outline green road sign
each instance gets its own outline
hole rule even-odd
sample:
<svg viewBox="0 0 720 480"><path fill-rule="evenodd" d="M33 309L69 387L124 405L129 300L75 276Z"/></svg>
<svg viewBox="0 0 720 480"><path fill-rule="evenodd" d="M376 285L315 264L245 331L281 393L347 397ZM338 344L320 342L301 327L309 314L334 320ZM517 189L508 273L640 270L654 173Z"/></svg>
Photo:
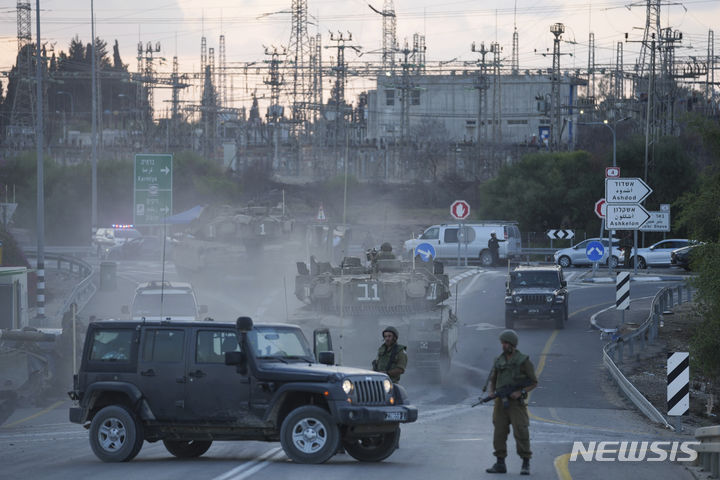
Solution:
<svg viewBox="0 0 720 480"><path fill-rule="evenodd" d="M172 162L173 156L169 154L139 154L135 156L134 181L134 225L159 225L164 223L164 219L172 214Z"/></svg>

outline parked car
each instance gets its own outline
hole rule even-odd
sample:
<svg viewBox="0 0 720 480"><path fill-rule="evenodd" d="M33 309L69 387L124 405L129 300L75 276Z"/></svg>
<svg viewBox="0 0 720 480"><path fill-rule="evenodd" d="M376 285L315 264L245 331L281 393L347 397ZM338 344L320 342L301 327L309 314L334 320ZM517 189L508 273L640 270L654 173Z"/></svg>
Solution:
<svg viewBox="0 0 720 480"><path fill-rule="evenodd" d="M170 258L169 249L170 251L170 241L163 245L163 240L161 237L149 236L144 236L130 239L121 244L116 245L108 249L106 258L113 260L161 260L163 255L163 249L166 249L166 258Z"/></svg>
<svg viewBox="0 0 720 480"><path fill-rule="evenodd" d="M415 248L420 244L425 243L432 245L436 253L436 259L453 259L458 257L458 240L460 236L460 254L463 258L476 259L484 266L490 266L492 262L492 257L488 247L488 240L494 231L499 241L499 259L504 260L521 257L522 249L520 232L516 222L494 221L464 224L459 236L459 224L446 224L434 225L426 229L423 234L418 237L404 242L403 248L406 258L411 259Z"/></svg>
<svg viewBox="0 0 720 480"><path fill-rule="evenodd" d="M592 263L587 256L586 251L587 245L593 241L600 241L605 249L605 253L601 259L601 263L607 263L609 252L609 245L608 238L589 238L578 243L574 246L559 250L554 253L554 259L557 264L564 268L574 265L578 266L583 265L591 265ZM613 244L612 258L609 265L613 268L617 267L621 253L619 246L619 239L613 237Z"/></svg>
<svg viewBox="0 0 720 480"><path fill-rule="evenodd" d="M637 253L633 250L633 255L630 260L630 266L634 266L636 255L637 257L637 266L642 269L651 266L671 266L671 254L673 250L688 246L691 242L687 239L668 239L657 242L649 247L637 248Z"/></svg>
<svg viewBox="0 0 720 480"><path fill-rule="evenodd" d="M688 271L692 270L691 265L693 257L696 253L696 248L704 244L702 242L698 242L672 251L671 254L671 264L679 266Z"/></svg>

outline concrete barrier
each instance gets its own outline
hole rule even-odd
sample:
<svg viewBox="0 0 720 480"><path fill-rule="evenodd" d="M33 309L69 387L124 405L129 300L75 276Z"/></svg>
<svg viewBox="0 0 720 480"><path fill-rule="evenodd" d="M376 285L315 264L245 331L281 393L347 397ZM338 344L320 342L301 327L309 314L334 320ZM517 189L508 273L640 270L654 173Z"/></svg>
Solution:
<svg viewBox="0 0 720 480"><path fill-rule="evenodd" d="M720 425L714 426L698 428L695 433L696 439L701 442L700 445L695 445L691 447L698 452L698 457L695 464L702 467L703 471L710 473L710 478L720 478Z"/></svg>

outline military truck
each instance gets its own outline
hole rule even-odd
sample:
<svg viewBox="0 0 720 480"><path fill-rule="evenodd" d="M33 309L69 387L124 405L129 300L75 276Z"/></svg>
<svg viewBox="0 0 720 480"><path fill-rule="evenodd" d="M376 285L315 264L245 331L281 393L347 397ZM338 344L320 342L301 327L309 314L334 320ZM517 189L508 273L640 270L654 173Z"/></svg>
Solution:
<svg viewBox="0 0 720 480"><path fill-rule="evenodd" d="M330 262L318 262L311 258L310 265L298 261L294 295L306 305L292 317L296 323L306 322L342 331L347 330L355 345L360 345L366 339L381 341L380 332L385 326L394 326L400 331L400 343L408 345L409 368L432 380L441 380L449 371L458 336L458 321L449 304L450 293L449 280L441 263L425 263L418 258L413 261L403 261L393 255L386 241L379 252L373 249L366 254L365 265L360 257L345 257L336 268ZM371 351L353 352L353 344L346 353L357 362L367 358L368 365L373 356Z"/></svg>
<svg viewBox="0 0 720 480"><path fill-rule="evenodd" d="M89 443L96 456L104 462L128 462L140 452L144 442L162 441L169 454L190 460L206 453L213 441L279 441L288 457L297 463L323 463L342 450L362 462L380 462L397 450L401 423L415 422L418 414L417 408L409 404L405 389L392 383L385 373L334 366L334 352L320 348L332 345L328 332L315 332L315 349L311 348L299 326L285 324L254 324L249 317L241 317L235 322L121 321L92 322L87 335L80 368L69 395L75 403L69 412L70 421L84 425L89 431Z"/></svg>
<svg viewBox="0 0 720 480"><path fill-rule="evenodd" d="M256 255L261 253L266 244L279 243L287 239L293 230L293 221L282 204L274 206L256 206L234 207L227 205L205 208L199 217L191 222L183 233L178 236L177 241L173 246L173 260L179 273L187 273L209 271L218 266L237 264L249 255Z"/></svg>

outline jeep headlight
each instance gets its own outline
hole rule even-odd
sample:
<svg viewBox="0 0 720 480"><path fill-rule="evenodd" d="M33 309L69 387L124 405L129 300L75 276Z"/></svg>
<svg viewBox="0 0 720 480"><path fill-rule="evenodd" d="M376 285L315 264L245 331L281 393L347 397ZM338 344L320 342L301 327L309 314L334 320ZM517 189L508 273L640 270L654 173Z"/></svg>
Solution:
<svg viewBox="0 0 720 480"><path fill-rule="evenodd" d="M344 380L342 384L342 388L345 393L346 394L350 394L354 387L353 383L349 380L348 379Z"/></svg>
<svg viewBox="0 0 720 480"><path fill-rule="evenodd" d="M555 303L563 303L565 300L565 296L563 295L559 295L555 297Z"/></svg>
<svg viewBox="0 0 720 480"><path fill-rule="evenodd" d="M552 295L546 295L546 297L545 298L547 303L551 303L553 301L553 297L555 297Z"/></svg>
<svg viewBox="0 0 720 480"><path fill-rule="evenodd" d="M386 394L390 392L392 389L392 382L388 379L384 379L383 382L383 387Z"/></svg>
<svg viewBox="0 0 720 480"><path fill-rule="evenodd" d="M522 303L522 297L520 295L516 295L514 298L516 303Z"/></svg>

